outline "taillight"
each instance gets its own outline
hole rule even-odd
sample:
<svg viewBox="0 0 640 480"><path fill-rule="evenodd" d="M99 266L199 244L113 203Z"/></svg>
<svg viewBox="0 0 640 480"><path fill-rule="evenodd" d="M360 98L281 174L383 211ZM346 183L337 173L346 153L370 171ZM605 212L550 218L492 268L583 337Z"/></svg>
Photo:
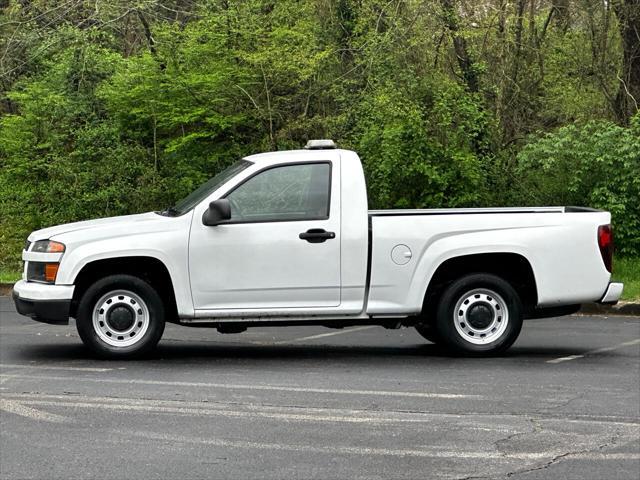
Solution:
<svg viewBox="0 0 640 480"><path fill-rule="evenodd" d="M606 225L602 225L598 227L598 244L603 261L606 268L611 274L612 270L613 250L614 249L613 232L610 224Z"/></svg>

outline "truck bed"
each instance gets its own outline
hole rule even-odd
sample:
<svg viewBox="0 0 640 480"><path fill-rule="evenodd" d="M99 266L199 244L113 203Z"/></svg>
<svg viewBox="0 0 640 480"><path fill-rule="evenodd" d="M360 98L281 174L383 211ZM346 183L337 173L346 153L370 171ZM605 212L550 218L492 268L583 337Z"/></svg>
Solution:
<svg viewBox="0 0 640 480"><path fill-rule="evenodd" d="M599 250L597 239L598 226L610 223L610 213L577 207L520 207L514 208L482 208L395 210L369 210L372 250L370 283L367 312L374 315L402 312L409 313L420 311L425 292L420 286L427 284L439 266L451 258L490 254L495 251L519 256L530 265L537 285L537 307L553 307L597 300L603 296L610 280Z"/></svg>

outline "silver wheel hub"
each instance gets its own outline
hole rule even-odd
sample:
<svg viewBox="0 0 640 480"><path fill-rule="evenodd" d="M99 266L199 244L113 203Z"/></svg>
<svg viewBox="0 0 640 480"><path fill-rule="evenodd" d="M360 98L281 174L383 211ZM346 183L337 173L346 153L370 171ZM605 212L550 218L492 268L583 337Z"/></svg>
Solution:
<svg viewBox="0 0 640 480"><path fill-rule="evenodd" d="M494 291L487 289L475 289L463 294L456 304L453 316L453 320L456 330L464 340L474 344L487 344L495 341L502 337L508 327L509 317L506 303L502 297Z"/></svg>
<svg viewBox="0 0 640 480"><path fill-rule="evenodd" d="M141 341L149 327L150 321L150 314L147 306L140 296L133 292L125 290L115 290L103 295L95 304L92 317L94 330L101 340L114 347L128 347Z"/></svg>

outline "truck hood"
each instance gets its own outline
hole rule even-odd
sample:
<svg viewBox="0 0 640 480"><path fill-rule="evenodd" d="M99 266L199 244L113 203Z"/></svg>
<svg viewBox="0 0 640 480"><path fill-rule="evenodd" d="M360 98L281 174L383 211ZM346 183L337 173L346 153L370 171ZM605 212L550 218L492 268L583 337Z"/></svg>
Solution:
<svg viewBox="0 0 640 480"><path fill-rule="evenodd" d="M147 213L106 218L77 222L54 226L38 230L31 233L27 239L31 242L42 240L53 239L64 240L57 237L74 232L86 231L87 236L93 237L98 230L107 230L124 234L146 229L150 223L156 223L166 221L169 217L165 217L152 212Z"/></svg>

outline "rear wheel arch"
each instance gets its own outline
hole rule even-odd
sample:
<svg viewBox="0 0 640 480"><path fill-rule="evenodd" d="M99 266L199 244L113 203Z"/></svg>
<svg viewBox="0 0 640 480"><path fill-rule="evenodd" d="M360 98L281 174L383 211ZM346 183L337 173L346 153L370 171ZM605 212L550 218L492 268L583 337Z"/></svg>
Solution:
<svg viewBox="0 0 640 480"><path fill-rule="evenodd" d="M502 253L483 253L458 256L443 261L438 267L432 276L427 286L423 301L422 313L428 317L433 314L439 298L448 286L463 276L476 273L482 273L494 275L501 278L510 284L518 294L525 311L533 310L537 304L537 283L531 264L527 258L520 254L511 252Z"/></svg>
<svg viewBox="0 0 640 480"><path fill-rule="evenodd" d="M130 257L114 257L92 261L84 265L73 281L75 287L70 310L70 316L75 318L78 306L84 294L94 283L107 276L121 274L135 276L150 284L158 293L163 300L168 321L178 318L177 310L176 297L172 279L169 271L165 264L157 258L148 256L132 256Z"/></svg>

